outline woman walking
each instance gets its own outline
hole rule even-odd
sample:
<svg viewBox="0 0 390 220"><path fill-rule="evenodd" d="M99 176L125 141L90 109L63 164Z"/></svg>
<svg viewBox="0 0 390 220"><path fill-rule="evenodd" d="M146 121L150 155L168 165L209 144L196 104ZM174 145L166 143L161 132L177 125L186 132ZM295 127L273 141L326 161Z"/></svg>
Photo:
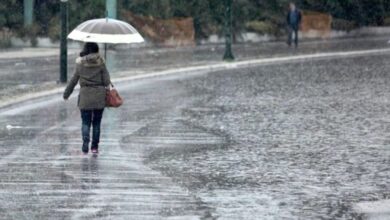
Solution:
<svg viewBox="0 0 390 220"><path fill-rule="evenodd" d="M83 143L82 146L82 153L87 154L89 150L91 124L93 128L92 135L91 152L97 155L100 138L100 127L104 109L106 105L105 101L106 89L111 83L109 74L106 68L104 59L99 54L99 48L97 44L89 42L85 44L83 49L76 61L76 69L72 78L64 91L63 97L66 101L72 93L78 81L80 85L80 90L78 100L78 106L81 112L82 126L81 130Z"/></svg>

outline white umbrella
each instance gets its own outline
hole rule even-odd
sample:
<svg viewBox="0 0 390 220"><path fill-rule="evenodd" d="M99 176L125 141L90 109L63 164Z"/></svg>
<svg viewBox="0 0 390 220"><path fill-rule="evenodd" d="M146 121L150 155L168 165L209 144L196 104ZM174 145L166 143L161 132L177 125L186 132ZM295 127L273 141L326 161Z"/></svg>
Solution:
<svg viewBox="0 0 390 220"><path fill-rule="evenodd" d="M77 26L68 36L68 38L73 40L87 42L121 44L140 43L145 42L143 38L134 27L127 23L119 20L107 18L102 18L98 19L94 19L86 21Z"/></svg>

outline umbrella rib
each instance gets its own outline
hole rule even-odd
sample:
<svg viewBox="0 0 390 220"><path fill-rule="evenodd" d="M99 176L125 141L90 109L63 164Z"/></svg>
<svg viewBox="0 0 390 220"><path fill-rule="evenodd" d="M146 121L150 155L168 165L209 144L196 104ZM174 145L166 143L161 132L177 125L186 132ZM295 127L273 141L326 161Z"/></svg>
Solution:
<svg viewBox="0 0 390 220"><path fill-rule="evenodd" d="M97 23L93 23L91 26L89 33L91 33L95 34L97 32L94 31L95 27L100 23L95 22ZM99 32L98 31L98 33L99 33Z"/></svg>
<svg viewBox="0 0 390 220"><path fill-rule="evenodd" d="M122 33L123 34L127 34L126 28L128 27L126 26L119 25L118 27L119 27Z"/></svg>

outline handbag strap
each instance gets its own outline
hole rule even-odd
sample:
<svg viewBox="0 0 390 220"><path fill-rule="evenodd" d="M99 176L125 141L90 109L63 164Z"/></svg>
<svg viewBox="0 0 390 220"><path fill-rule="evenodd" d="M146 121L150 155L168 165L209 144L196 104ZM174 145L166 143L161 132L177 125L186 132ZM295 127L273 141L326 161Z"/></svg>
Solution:
<svg viewBox="0 0 390 220"><path fill-rule="evenodd" d="M104 87L104 85L103 72L102 70L101 72L101 82Z"/></svg>

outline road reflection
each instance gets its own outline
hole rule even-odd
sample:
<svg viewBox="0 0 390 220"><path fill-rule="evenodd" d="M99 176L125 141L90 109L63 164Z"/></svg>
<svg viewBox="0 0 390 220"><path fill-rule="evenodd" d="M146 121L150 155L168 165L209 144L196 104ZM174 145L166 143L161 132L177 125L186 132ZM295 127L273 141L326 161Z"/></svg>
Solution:
<svg viewBox="0 0 390 220"><path fill-rule="evenodd" d="M87 156L81 159L81 175L82 173L81 182L81 188L84 190L92 190L97 188L97 184L100 182L99 177L99 169L98 158L96 157L91 157Z"/></svg>

